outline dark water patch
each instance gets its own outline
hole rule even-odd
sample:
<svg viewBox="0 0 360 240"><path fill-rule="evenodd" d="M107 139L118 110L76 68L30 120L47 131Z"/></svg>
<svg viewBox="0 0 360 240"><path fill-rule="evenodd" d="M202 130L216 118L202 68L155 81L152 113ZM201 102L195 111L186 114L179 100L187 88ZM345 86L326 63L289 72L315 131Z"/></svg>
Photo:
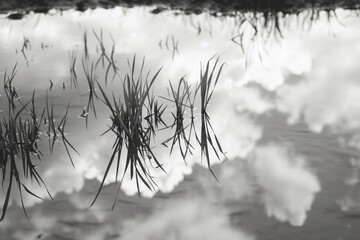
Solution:
<svg viewBox="0 0 360 240"><path fill-rule="evenodd" d="M36 13L46 13L53 8L61 10L74 9L78 11L84 11L89 8L92 9L97 7L108 8L112 8L118 6L130 8L136 6L150 6L155 8L150 12L157 14L165 10L178 10L186 14L199 14L203 12L211 12L215 15L219 14L223 14L227 15L236 12L275 12L294 13L309 9L332 10L337 8L352 9L358 9L360 5L358 1L350 0L337 1L331 0L319 0L315 1L299 0L295 1L289 0L279 0L275 1L269 0L248 0L244 1L228 0L223 0L219 1L213 0L194 0L180 1L174 0L170 1L164 0L63 0L59 1L55 0L28 0L24 1L14 0L0 2L0 12L5 13L11 11L21 11L25 13L32 11ZM13 13L10 19L18 19L23 16L22 13Z"/></svg>
<svg viewBox="0 0 360 240"><path fill-rule="evenodd" d="M16 13L13 13L8 15L7 18L11 20L19 20L23 18L24 16L25 15L19 12Z"/></svg>

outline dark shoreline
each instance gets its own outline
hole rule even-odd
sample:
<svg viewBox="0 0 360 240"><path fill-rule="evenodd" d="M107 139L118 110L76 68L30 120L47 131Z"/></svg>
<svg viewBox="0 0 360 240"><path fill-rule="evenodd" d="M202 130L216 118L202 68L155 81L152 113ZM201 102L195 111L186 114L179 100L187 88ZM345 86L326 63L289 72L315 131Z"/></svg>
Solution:
<svg viewBox="0 0 360 240"><path fill-rule="evenodd" d="M182 0L174 0L170 1L166 0L8 0L6 1L0 1L0 13L5 14L11 12L15 12L19 15L10 16L11 19L20 19L21 15L25 15L31 11L38 13L46 13L51 9L57 9L62 10L75 9L79 11L85 11L86 9L99 7L106 8L112 8L118 6L126 7L143 6L152 6L155 8L151 11L155 14L165 10L178 10L186 14L199 14L203 12L218 13L225 15L230 15L239 12L270 12L274 13L281 12L286 14L291 13L297 13L307 9L331 11L337 8L349 9L354 10L360 9L360 0L344 0L340 1L332 0L245 0L241 1L233 0Z"/></svg>

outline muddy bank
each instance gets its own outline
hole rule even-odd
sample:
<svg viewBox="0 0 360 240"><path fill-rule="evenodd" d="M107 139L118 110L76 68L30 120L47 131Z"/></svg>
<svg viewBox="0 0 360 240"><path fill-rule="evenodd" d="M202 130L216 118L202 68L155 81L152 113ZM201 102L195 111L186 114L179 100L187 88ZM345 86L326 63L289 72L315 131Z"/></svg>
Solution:
<svg viewBox="0 0 360 240"><path fill-rule="evenodd" d="M104 8L111 8L117 6L129 7L138 6L154 6L153 12L155 14L168 9L179 10L185 13L199 13L206 11L216 13L231 14L235 12L242 11L278 12L291 13L298 12L302 10L312 8L312 9L331 10L336 8L353 9L360 9L360 0L344 0L342 1L332 0L247 0L240 1L234 0L170 0L172 1L164 0L9 0L0 2L0 13L18 12L8 17L14 19L20 19L25 14L30 11L42 13L47 13L50 9L54 8L62 10L75 9L83 11L89 8L103 7Z"/></svg>

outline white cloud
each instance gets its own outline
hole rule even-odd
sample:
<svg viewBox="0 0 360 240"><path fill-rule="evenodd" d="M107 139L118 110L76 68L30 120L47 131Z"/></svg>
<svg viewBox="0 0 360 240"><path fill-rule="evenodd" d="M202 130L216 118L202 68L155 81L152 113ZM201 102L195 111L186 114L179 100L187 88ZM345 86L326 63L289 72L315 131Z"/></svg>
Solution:
<svg viewBox="0 0 360 240"><path fill-rule="evenodd" d="M242 240L251 240L255 239L254 237L237 228L232 227L227 215L222 211L207 203L205 199L178 199L180 200L168 204L156 210L156 212L149 217L144 219L137 219L124 222L124 228L121 234L121 239L128 240L148 240L152 239L163 240L196 240L200 239L215 240L231 240L235 239Z"/></svg>
<svg viewBox="0 0 360 240"><path fill-rule="evenodd" d="M115 234L119 232L119 222L123 219L118 216L124 217L124 210L121 208L116 208L111 212L111 208L114 198L113 189L108 189L104 191L107 197L100 197L98 203L89 208L90 203L94 195L93 190L99 185L93 185L96 181L89 181L83 189L79 192L68 194L63 193L56 196L54 201L47 200L42 202L27 209L29 220L18 214L23 214L20 208L14 207L10 208L7 216L4 222L5 224L4 229L6 234L10 234L15 238L6 238L10 239L25 240L33 237L34 239L38 236L42 236L40 239L63 237L78 239L105 239L107 235ZM137 207L128 211L135 213L141 212L141 206L134 204ZM137 199L134 199L135 204Z"/></svg>
<svg viewBox="0 0 360 240"><path fill-rule="evenodd" d="M126 197L135 203L123 208L116 208L115 213L103 209L110 208L115 196L114 188L108 187L104 190L97 203L92 208L88 209L90 203L89 192L93 197L97 186L91 185L79 192L62 194L58 197L56 204L68 204L54 219L52 207L48 201L42 205L36 205L29 215L35 227L30 231L17 231L15 235L18 239L26 239L26 236L35 236L40 233L50 237L54 234L91 239L100 239L110 234L126 240L137 239L175 239L179 240L184 239L222 239L226 240L239 239L249 240L255 238L239 229L232 228L227 214L231 210L231 203L236 203L236 210L242 209L242 202L251 203L260 196L266 208L268 214L273 216L282 221L288 221L294 225L301 225L306 217L306 213L310 208L314 195L320 188L315 176L307 170L303 159L276 145L261 146L254 152L254 158L249 160L239 159L227 161L220 165L216 166L220 184L213 179L209 181L212 177L204 168L203 173L207 173L206 177L200 176L203 189L206 195L199 198L198 192L187 190L187 194L190 198L166 201L164 206L153 209L153 215L142 217L137 217L132 220L126 220L130 216L141 214L145 207L151 206L155 200ZM92 230L79 226L70 227L66 222L94 222L99 224L92 225ZM16 221L10 215L9 221ZM115 216L128 216L121 219ZM156 203L163 203L158 198ZM258 188L262 190L259 195ZM125 197L122 193L120 199ZM125 225L121 224L125 220Z"/></svg>
<svg viewBox="0 0 360 240"><path fill-rule="evenodd" d="M135 240L148 239L175 239L179 240L198 239L231 240L235 239L244 240L254 240L254 237L238 228L232 226L226 210L214 204L210 204L206 198L199 197L178 199L171 198L163 201L159 199L144 199L136 197L127 197L121 193L121 198L129 203L123 202L111 212L111 207L114 195L111 187L104 190L106 196L99 198L100 202L96 203L92 208L88 208L89 200L89 192L92 192L94 180L91 185L89 181L81 193L63 194L57 196L55 202L47 201L28 209L31 227L25 218L19 218L18 211L12 208L5 222L6 225L4 229L6 234L10 233L16 240L23 240L40 235L45 238L64 237L78 239L105 239L110 236L115 239Z"/></svg>
<svg viewBox="0 0 360 240"><path fill-rule="evenodd" d="M295 123L303 118L311 130L315 132L321 132L325 126L329 126L334 132L347 132L360 128L360 100L359 96L360 88L360 84L356 81L349 79L327 79L331 76L327 74L324 76L319 76L312 79L306 80L300 83L291 85L286 85L279 89L277 93L277 104L278 110L289 114L288 121L291 124Z"/></svg>
<svg viewBox="0 0 360 240"><path fill-rule="evenodd" d="M213 98L210 103L208 113L210 117L210 121L217 136L224 152L226 152L227 158L232 159L236 157L246 158L250 152L254 149L257 141L261 139L262 135L262 127L256 123L256 121L247 113L239 113L237 109L238 105L237 96L238 87L230 91L225 87L219 87L216 92L214 92ZM216 159L212 163L219 162L213 154L212 159Z"/></svg>
<svg viewBox="0 0 360 240"><path fill-rule="evenodd" d="M265 206L266 212L269 217L273 216L281 221L287 221L291 224L297 226L303 225L306 219L306 214L310 209L316 193L320 191L320 184L317 178L312 172L308 170L305 164L305 159L291 152L286 148L274 144L270 144L257 148L251 161L252 168L255 175L255 181L262 191L261 196L263 202Z"/></svg>
<svg viewBox="0 0 360 240"><path fill-rule="evenodd" d="M75 191L80 191L83 186L84 182L84 177L80 173L73 169L68 159L63 158L65 156L61 154L62 158L58 158L54 158L52 162L50 163L39 164L39 167L36 169L48 188L51 195L54 196L58 193L61 192L71 193ZM23 203L25 207L30 207L34 205L43 201L43 200L35 197L26 192L24 188L21 189L22 193L21 196L18 187L14 177L10 198L10 207L13 203L18 206L22 206L21 197L22 195ZM46 190L44 185L41 181L39 186L38 182L34 179L26 178L22 175L22 168L19 169L21 182L31 191L35 194L41 198L46 199L50 199L50 197ZM2 205L5 198L6 193L9 182L9 176L7 175L4 185L5 186L4 191L0 195L0 203L2 207Z"/></svg>
<svg viewBox="0 0 360 240"><path fill-rule="evenodd" d="M273 109L274 105L273 101L271 99L263 97L261 92L258 88L246 86L243 87L237 88L236 89L236 90L232 92L231 93L235 102L236 106L236 110L240 112L248 112L253 113L258 115L263 114L268 111L272 109Z"/></svg>
<svg viewBox="0 0 360 240"><path fill-rule="evenodd" d="M251 58L251 62L243 77L242 77L238 85L245 85L249 83L258 83L270 92L275 90L286 82L287 78L290 74L297 75L301 75L309 71L312 66L312 61L310 53L306 50L298 37L289 37L283 40L277 45L275 45L263 52L260 51L261 59L258 54L253 54Z"/></svg>
<svg viewBox="0 0 360 240"><path fill-rule="evenodd" d="M171 192L184 178L184 176L192 173L193 160L191 158L185 163L179 151L178 147L174 147L173 153L169 157L169 149L162 149L161 151L157 151L157 157L160 162L163 163L163 168L165 172L162 169L158 168L149 167L149 170L152 177L156 184L157 185L153 185L155 189L150 191L139 179L140 190L142 197L153 197L156 193L158 191L165 193ZM137 185L135 178L130 180L130 174L128 171L120 188L128 195L134 195L138 193ZM157 166L154 162L152 166Z"/></svg>
<svg viewBox="0 0 360 240"><path fill-rule="evenodd" d="M312 61L311 68L299 79L298 83L287 83L277 91L277 110L289 114L288 123L294 123L304 120L312 131L317 132L321 132L326 126L336 133L353 132L360 129L360 94L360 85L358 80L360 73L356 60L350 56L358 56L360 52L358 19L353 17L351 13L344 11L337 11L340 21L344 23L347 27L342 26L335 21L329 25L324 15L315 23L314 28L300 38L303 46L296 51L302 51L301 49L310 53ZM337 37L329 37L329 30L334 32ZM292 58L287 60L292 63Z"/></svg>
<svg viewBox="0 0 360 240"><path fill-rule="evenodd" d="M58 227L59 228L58 217L51 214L44 214L44 212L38 208L30 211L29 218L31 224L29 228L29 223L25 217L19 219L19 216L13 215L6 219L5 219L8 224L6 228L12 230L12 235L15 239L20 240L33 239L37 239L38 236L41 236L40 240L41 239L45 238L51 235L52 231ZM10 219L10 221L7 220Z"/></svg>
<svg viewBox="0 0 360 240"><path fill-rule="evenodd" d="M217 119L221 117L221 122L213 121L213 125L217 136L223 149L226 154L227 158L232 159L236 157L246 158L254 149L258 140L262 137L262 128L258 125L253 122L252 118L247 115L243 115L235 113L230 113L230 111L227 113L219 113L218 115L214 115L213 119Z"/></svg>
<svg viewBox="0 0 360 240"><path fill-rule="evenodd" d="M237 210L247 206L247 204L257 202L264 204L266 213L269 217L273 217L282 222L288 222L292 225L297 226L303 226L316 194L320 191L320 184L315 174L310 171L307 166L304 158L290 151L288 147L272 144L258 146L249 158L245 160L238 158L232 161L228 161L224 162L216 168L216 175L220 182L216 182L210 174L198 173L195 177L199 181L202 191L209 201L228 207L235 203Z"/></svg>
<svg viewBox="0 0 360 240"><path fill-rule="evenodd" d="M255 199L256 191L252 172L247 160L237 158L231 161L225 161L219 165L213 168L215 172L215 175L219 182L217 182L213 175L205 169L201 171L196 171L193 177L198 181L200 190L195 190L201 192L208 201L217 204L228 207L228 206L236 202L237 212L241 208L241 204Z"/></svg>

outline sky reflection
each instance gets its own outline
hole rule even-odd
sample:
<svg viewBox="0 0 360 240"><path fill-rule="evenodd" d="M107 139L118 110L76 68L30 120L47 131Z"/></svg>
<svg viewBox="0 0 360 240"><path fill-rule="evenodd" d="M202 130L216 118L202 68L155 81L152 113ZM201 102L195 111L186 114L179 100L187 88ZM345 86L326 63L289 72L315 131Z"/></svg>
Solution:
<svg viewBox="0 0 360 240"><path fill-rule="evenodd" d="M230 18L215 18L206 14L183 16L168 12L152 15L144 8L116 8L111 10L97 9L83 12L67 11L50 15L31 15L20 21L0 20L0 72L11 68L18 61L18 71L14 82L25 100L36 88L39 104L44 104L46 92L49 88L49 79L56 83L49 95L56 105L56 111L65 111L64 104L71 99L68 136L81 154L73 158L77 168L73 169L63 150L48 154L38 168L55 200L51 202L44 189L33 184L32 188L43 200L24 194L24 203L27 207L31 225L26 222L19 207L21 203L17 192L13 191L12 206L0 229L8 239L52 239L60 236L75 239L265 239L274 226L285 232L274 232L274 237L284 236L305 239L320 225L313 224L314 219L331 217L330 225L349 239L355 239L357 222L351 220L351 229L342 229L349 221L337 217L341 213L359 214L359 196L345 191L342 187L355 188L359 183L359 160L360 103L359 70L356 57L359 50L359 19L348 12L337 11L341 23L320 18L308 32L291 25L283 31L284 38L264 44L264 39L256 39L256 45L247 39L247 51L243 53L240 46L231 41L237 30L235 20ZM97 62L100 54L99 44L94 34L103 34L106 51L110 52L113 37L115 44L115 59L120 73L106 89L120 95L121 78L128 69L127 60L136 54L138 61L145 55L147 69L155 71L163 66L156 85L156 94L166 96L169 80L175 85L183 75L192 86L198 83L200 66L216 54L226 63L209 107L211 122L228 159L217 160L213 152L211 163L220 182L216 182L206 169L206 163L197 148L185 163L176 146L172 154L158 143L155 150L167 174L158 169L150 170L158 185L156 191L149 191L143 183L140 187L143 198L136 197L137 185L128 175L124 178L118 200L116 200L115 171L111 170L106 181L106 187L94 207L88 208L104 175L115 137L110 134L99 137L107 128L109 113L101 102L96 103L98 118L90 114L88 130L82 118L78 118L87 102L88 92L81 61L84 47L83 34L87 32L90 61ZM77 59L76 68L80 85L79 90L70 87L69 58L70 51L75 51ZM100 62L95 69L101 82L104 77L106 68ZM21 52L24 36L30 40L31 48ZM245 223L259 219L259 223L253 226ZM292 226L303 226L306 231L296 230ZM113 213L111 207L115 200L117 204ZM241 223L234 222L227 217L232 216ZM4 200L4 194L0 194L0 205ZM172 118L169 108L166 118ZM251 32L245 32L245 36L251 36ZM167 136L159 133L160 139Z"/></svg>

